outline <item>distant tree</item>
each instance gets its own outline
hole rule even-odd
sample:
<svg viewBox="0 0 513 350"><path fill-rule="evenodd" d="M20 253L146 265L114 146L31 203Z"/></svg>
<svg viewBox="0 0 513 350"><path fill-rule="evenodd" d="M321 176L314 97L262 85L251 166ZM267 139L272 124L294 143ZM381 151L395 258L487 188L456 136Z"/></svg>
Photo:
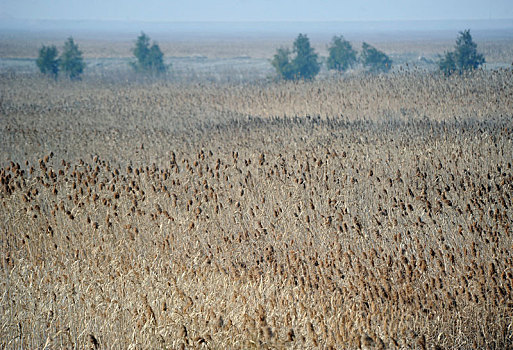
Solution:
<svg viewBox="0 0 513 350"><path fill-rule="evenodd" d="M79 49L77 44L75 44L73 38L69 37L65 43L63 52L60 58L60 67L65 74L72 80L78 80L83 72L85 65L82 55L82 53Z"/></svg>
<svg viewBox="0 0 513 350"><path fill-rule="evenodd" d="M327 65L328 69L335 70L343 72L354 65L357 61L357 52L353 49L351 43L345 40L343 36L334 36L331 43L330 47L328 48L329 54L327 61Z"/></svg>
<svg viewBox="0 0 513 350"><path fill-rule="evenodd" d="M361 60L363 64L369 71L374 73L383 72L388 72L391 68L392 64L392 60L384 53L378 50L374 47L364 42L362 45Z"/></svg>
<svg viewBox="0 0 513 350"><path fill-rule="evenodd" d="M455 72L461 73L468 70L473 70L485 63L485 59L483 55L477 52L477 44L473 42L472 36L470 34L470 30L466 30L459 33L454 51L445 53L445 56L439 59L439 68L444 74L449 75Z"/></svg>
<svg viewBox="0 0 513 350"><path fill-rule="evenodd" d="M286 48L279 48L273 58L271 63L275 68L277 72L280 77L286 80L291 80L295 78L295 74L290 61L290 50Z"/></svg>
<svg viewBox="0 0 513 350"><path fill-rule="evenodd" d="M150 48L150 38L146 34L142 32L137 39L135 46L133 49L133 53L137 61L132 64L136 70L142 70L145 66L148 59Z"/></svg>
<svg viewBox="0 0 513 350"><path fill-rule="evenodd" d="M302 79L309 80L314 78L319 73L320 69L320 65L318 61L318 55L311 46L309 40L307 36L303 34L299 34L295 41L293 45L294 48L293 51L296 55L292 62L292 64L296 72L297 77Z"/></svg>
<svg viewBox="0 0 513 350"><path fill-rule="evenodd" d="M466 30L461 32L456 42L455 59L457 65L460 69L465 70L472 69L476 69L480 66L485 63L485 59L483 55L477 52L477 44L473 42L472 37L470 34L470 30Z"/></svg>
<svg viewBox="0 0 513 350"><path fill-rule="evenodd" d="M154 43L150 46L150 39L145 33L141 33L141 34L137 39L133 52L133 53L137 61L130 63L136 72L148 73L153 75L157 75L166 72L167 68L164 62L164 56L158 44Z"/></svg>
<svg viewBox="0 0 513 350"><path fill-rule="evenodd" d="M39 50L39 54L36 63L41 73L46 74L52 76L56 79L58 75L59 70L59 66L58 51L56 47L52 45L52 46L43 46Z"/></svg>
<svg viewBox="0 0 513 350"><path fill-rule="evenodd" d="M440 58L438 62L439 68L444 74L448 76L455 72L457 68L456 67L455 57L454 52L446 52L443 57Z"/></svg>
<svg viewBox="0 0 513 350"><path fill-rule="evenodd" d="M280 77L287 80L295 80L299 79L310 80L314 78L320 72L320 65L318 61L318 55L312 47L307 36L303 34L299 34L293 45L293 58L290 57L291 53L289 49L283 48L278 49L271 62Z"/></svg>

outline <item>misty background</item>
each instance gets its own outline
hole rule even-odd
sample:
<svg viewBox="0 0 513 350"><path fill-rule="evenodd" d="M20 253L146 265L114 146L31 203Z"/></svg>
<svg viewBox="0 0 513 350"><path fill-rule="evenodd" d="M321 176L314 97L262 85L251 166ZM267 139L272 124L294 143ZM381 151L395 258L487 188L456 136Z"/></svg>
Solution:
<svg viewBox="0 0 513 350"><path fill-rule="evenodd" d="M222 0L213 1L207 0L172 1L158 0L108 0L0 0L0 14L1 18L40 20L90 20L113 21L151 21L168 22L185 21L190 22L213 21L229 22L238 21L387 21L436 20L474 20L513 19L513 2L509 0L466 0L433 0L429 1L393 0L389 1L375 0L351 1L343 0Z"/></svg>
<svg viewBox="0 0 513 350"><path fill-rule="evenodd" d="M343 35L358 48L363 40L374 44L391 56L396 66L411 62L432 69L437 55L451 49L459 30L470 29L480 48L486 49L488 67L510 67L513 48L513 0L472 0L466 1L444 0L419 1L401 0L384 1L380 0L353 1L327 0L312 1L302 0L229 0L210 1L204 0L176 1L152 0L89 0L0 0L0 71L35 72L34 60L41 45L55 45L59 48L67 37L73 36L83 52L87 65L86 73L102 74L107 70L127 70L136 37L143 31L159 43L165 55L166 62L172 64L174 74L190 79L196 77L218 79L223 75L243 79L258 79L274 74L269 62L277 47L290 46L298 33L307 33L320 56L326 56L328 44L334 35Z"/></svg>
<svg viewBox="0 0 513 350"><path fill-rule="evenodd" d="M220 0L216 1L202 0L178 1L152 0L143 1L137 0L0 0L0 30L54 30L58 29L104 31L122 31L139 30L143 27L153 31L168 30L191 32L284 32L308 31L317 33L325 31L376 31L399 30L423 31L450 30L472 26L476 29L497 29L513 27L513 0L466 0L434 0L426 1L394 0L390 1L374 0L355 1L339 0Z"/></svg>

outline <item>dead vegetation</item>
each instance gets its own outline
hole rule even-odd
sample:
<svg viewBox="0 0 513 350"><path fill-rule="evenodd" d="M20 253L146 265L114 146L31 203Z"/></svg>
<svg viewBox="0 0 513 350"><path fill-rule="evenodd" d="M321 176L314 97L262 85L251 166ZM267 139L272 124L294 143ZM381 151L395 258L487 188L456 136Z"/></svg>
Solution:
<svg viewBox="0 0 513 350"><path fill-rule="evenodd" d="M446 79L434 75L415 73L294 84L240 85L179 85L168 83L137 85L56 84L34 78L2 79L0 201L1 267L0 332L1 348L339 348L483 348L512 348L512 258L513 130L511 70L502 70Z"/></svg>

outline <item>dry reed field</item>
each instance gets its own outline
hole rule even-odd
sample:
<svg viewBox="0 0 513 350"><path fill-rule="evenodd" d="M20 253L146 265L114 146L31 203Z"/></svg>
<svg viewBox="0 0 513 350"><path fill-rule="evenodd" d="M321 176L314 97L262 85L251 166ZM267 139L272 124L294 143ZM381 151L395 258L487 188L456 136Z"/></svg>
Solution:
<svg viewBox="0 0 513 350"><path fill-rule="evenodd" d="M513 169L513 70L498 70L446 78L418 70L383 76L357 76L302 83L218 84L181 84L169 82L111 84L86 80L74 83L49 81L39 77L3 75L0 80L0 258L0 348L223 349L327 348L336 349L513 349Z"/></svg>

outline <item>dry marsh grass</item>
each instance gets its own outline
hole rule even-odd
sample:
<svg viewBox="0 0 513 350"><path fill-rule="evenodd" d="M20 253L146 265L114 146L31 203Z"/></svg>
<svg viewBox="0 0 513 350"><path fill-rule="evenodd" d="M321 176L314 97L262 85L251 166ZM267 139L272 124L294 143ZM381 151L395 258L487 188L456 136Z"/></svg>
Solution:
<svg viewBox="0 0 513 350"><path fill-rule="evenodd" d="M143 85L96 85L87 81L76 84L55 83L35 78L1 79L1 128L0 211L1 257L0 342L2 348L392 348L511 348L513 313L512 230L513 158L512 71L503 70L447 79L419 72L293 84L230 85L158 83Z"/></svg>

